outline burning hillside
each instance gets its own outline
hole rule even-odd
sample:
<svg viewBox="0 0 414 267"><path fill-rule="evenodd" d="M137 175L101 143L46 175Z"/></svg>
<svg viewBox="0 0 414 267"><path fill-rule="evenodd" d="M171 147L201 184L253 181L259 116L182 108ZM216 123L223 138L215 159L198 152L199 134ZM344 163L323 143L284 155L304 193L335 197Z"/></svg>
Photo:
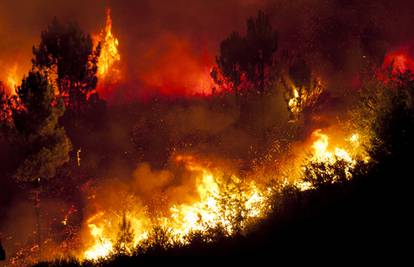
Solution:
<svg viewBox="0 0 414 267"><path fill-rule="evenodd" d="M363 235L382 214L376 205L391 185L390 174L405 177L414 143L411 139L414 127L414 60L410 42L402 37L406 25L413 18L387 24L379 19L396 11L383 1L374 4L333 2L284 5L277 1L231 1L222 4L178 1L174 6L156 1L126 5L110 1L103 17L103 6L87 3L49 4L50 10L56 11L56 17L41 23L40 38L30 38L31 65L25 73L26 64L1 43L10 54L0 53L0 99L0 186L5 192L0 195L0 258L7 267L33 266L133 266L172 259L227 257L240 260L259 254L269 257L286 252L301 254L301 246L314 249L314 240L349 248L345 241L376 243L373 237ZM1 17L0 31L9 32ZM0 4L11 10L15 4ZM85 12L87 19L78 19Z"/></svg>

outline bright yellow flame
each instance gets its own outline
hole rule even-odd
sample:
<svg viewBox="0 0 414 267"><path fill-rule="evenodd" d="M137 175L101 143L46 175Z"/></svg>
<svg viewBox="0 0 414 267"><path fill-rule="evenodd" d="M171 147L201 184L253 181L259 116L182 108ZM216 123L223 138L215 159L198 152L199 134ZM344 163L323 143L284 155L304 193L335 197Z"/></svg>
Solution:
<svg viewBox="0 0 414 267"><path fill-rule="evenodd" d="M285 77L286 87L288 91L287 92L288 109L294 117L294 120L297 120L300 115L305 109L313 106L317 101L323 92L324 88L320 79L314 79L312 83L306 86L297 87L290 79Z"/></svg>
<svg viewBox="0 0 414 267"><path fill-rule="evenodd" d="M101 51L98 62L98 78L104 79L110 74L112 76L117 76L119 71L119 70L113 68L115 64L121 60L120 54L118 50L119 41L112 33L112 26L111 11L108 7L106 17L106 22L105 29L101 33L99 37L99 41L101 42ZM111 77L116 79L117 77Z"/></svg>
<svg viewBox="0 0 414 267"><path fill-rule="evenodd" d="M199 232L203 233L215 227L221 227L227 235L233 235L236 231L245 229L248 225L249 221L263 217L270 208L267 201L271 192L266 190L262 191L254 182L245 183L235 176L231 176L227 181L218 173L205 167L190 156L177 156L176 161L184 163L186 168L196 176L196 183L197 197L192 203L173 204L169 209L169 215L156 218L141 218L142 214L135 216L129 214L128 218L134 233L134 240L131 245L135 246L150 238L150 233L154 225L168 230L171 235L169 242L185 243L189 234L193 232ZM88 224L90 234L93 238L93 244L84 253L83 258L92 260L108 256L115 247L116 234L117 228L113 226L118 224L114 221L103 223L106 214L101 212L89 219ZM132 251L133 247L127 250Z"/></svg>
<svg viewBox="0 0 414 267"><path fill-rule="evenodd" d="M85 251L84 255L86 259L95 259L105 257L112 251L113 247L112 241L104 237L103 232L103 228L99 227L94 224L89 224L90 231L91 235L95 238L96 241L94 245L86 251Z"/></svg>

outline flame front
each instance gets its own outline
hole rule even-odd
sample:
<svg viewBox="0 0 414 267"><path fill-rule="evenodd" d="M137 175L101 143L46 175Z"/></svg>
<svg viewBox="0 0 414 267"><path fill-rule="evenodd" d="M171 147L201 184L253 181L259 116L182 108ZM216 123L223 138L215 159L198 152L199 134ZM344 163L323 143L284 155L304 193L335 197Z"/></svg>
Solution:
<svg viewBox="0 0 414 267"><path fill-rule="evenodd" d="M132 211L128 211L128 219L131 223L131 227L134 233L134 238L127 250L132 251L134 247L151 238L150 234L155 226L167 230L170 234L170 242L185 244L189 234L198 232L203 233L211 229L219 227L223 230L225 234L230 236L238 231L246 228L253 219L263 218L270 207L267 203L270 197L270 191L266 189L262 190L253 182L244 183L234 175L225 180L220 173L205 167L190 156L177 156L175 161L184 163L186 169L195 175L197 196L193 203L172 204L168 211L168 215L155 218L141 214L134 216ZM88 228L92 239L91 246L85 250L82 257L91 260L106 257L114 251L117 229L113 229L119 220L120 216L110 216L100 211L88 220Z"/></svg>
<svg viewBox="0 0 414 267"><path fill-rule="evenodd" d="M171 203L165 215L150 215L146 213L127 209L127 217L131 224L131 230L134 234L133 239L127 246L126 253L130 253L138 246L145 243L151 242L153 230L158 227L167 231L168 237L166 241L169 244L185 244L189 242L188 236L195 232L207 236L208 230L220 228L226 236L231 236L246 229L254 222L265 217L271 211L274 188L260 185L253 181L245 181L234 175L229 176L223 171L204 162L198 161L195 157L186 155L179 155L174 158L177 164L184 164L186 170L194 176L196 196L193 200L182 203ZM344 146L330 145L330 137L319 129L311 134L314 140L310 146L313 154L306 164L313 162L327 164L326 172L330 172L329 167L339 161L344 162L344 169L347 179L351 179L351 171L356 165L356 157L363 154L359 133L352 134L343 141ZM108 256L112 253L116 253L117 226L122 216L115 211L105 213L101 211L91 217L88 221L89 234L92 238L91 245L86 249L81 258L92 260ZM293 183L299 190L305 191L314 188L310 182L297 178Z"/></svg>

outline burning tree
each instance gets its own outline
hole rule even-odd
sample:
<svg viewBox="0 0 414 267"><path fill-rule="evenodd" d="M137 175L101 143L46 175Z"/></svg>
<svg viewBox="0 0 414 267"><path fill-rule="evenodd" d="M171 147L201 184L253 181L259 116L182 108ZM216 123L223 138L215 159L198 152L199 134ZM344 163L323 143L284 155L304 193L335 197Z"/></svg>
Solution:
<svg viewBox="0 0 414 267"><path fill-rule="evenodd" d="M288 75L281 76L281 81L285 89L284 96L287 103L289 112L290 112L292 121L297 121L301 115L306 115L311 112L316 108L324 89L321 82L318 78L313 77L311 70L309 66L304 59L298 59L293 62L289 68Z"/></svg>
<svg viewBox="0 0 414 267"><path fill-rule="evenodd" d="M84 34L77 24L62 25L57 19L54 19L47 29L41 33L41 41L38 47L33 47L33 53L34 57L32 61L35 67L46 69L51 77L54 81L60 94L65 98L65 103L70 111L80 112L84 103L86 102L88 93L92 91L97 85L97 65L100 52L100 45L94 51L91 36Z"/></svg>
<svg viewBox="0 0 414 267"><path fill-rule="evenodd" d="M98 69L97 71L97 75L99 79L100 86L102 81L106 84L109 83L115 83L119 81L120 77L120 72L119 65L121 58L118 48L119 42L117 38L113 35L112 30L112 26L111 9L108 8L106 11L106 22L105 27L98 36L93 38L94 46L98 49L100 49L100 53L99 58L97 64Z"/></svg>

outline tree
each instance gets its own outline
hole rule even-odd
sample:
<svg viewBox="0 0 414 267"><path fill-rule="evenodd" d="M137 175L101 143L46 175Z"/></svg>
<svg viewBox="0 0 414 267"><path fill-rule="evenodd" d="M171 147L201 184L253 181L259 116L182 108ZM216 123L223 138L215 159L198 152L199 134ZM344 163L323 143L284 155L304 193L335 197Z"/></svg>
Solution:
<svg viewBox="0 0 414 267"><path fill-rule="evenodd" d="M54 81L60 93L65 99L65 103L70 111L80 112L82 108L82 104L86 102L88 93L92 91L97 85L97 64L100 52L100 44L94 51L91 36L84 34L77 24L62 25L55 18L45 31L41 32L41 40L38 47L33 47L33 51L34 57L32 62L35 67L48 69L50 76L54 76Z"/></svg>
<svg viewBox="0 0 414 267"><path fill-rule="evenodd" d="M274 62L274 56L278 46L277 32L273 30L268 16L263 11L259 11L257 17L250 17L247 21L247 32L245 37L236 32L231 33L229 37L223 40L220 45L220 53L216 60L221 75L232 84L234 93L238 93L239 86L243 78L252 85L254 89L263 94L271 79L271 72ZM215 68L212 73L213 79L220 85L217 81L217 71Z"/></svg>
<svg viewBox="0 0 414 267"><path fill-rule="evenodd" d="M240 85L243 73L244 60L246 55L246 43L244 38L240 36L238 32L233 32L230 36L221 42L220 47L220 53L216 60L217 63L223 77L232 84L233 90L237 100L238 96L239 86ZM213 79L217 80L217 70L213 70L212 75Z"/></svg>
<svg viewBox="0 0 414 267"><path fill-rule="evenodd" d="M288 71L288 75L284 75L281 77L281 81L285 89L284 95L290 115L293 121L297 121L302 116L305 120L305 122L320 103L324 92L324 88L319 79L313 76L310 68L306 61L302 58L298 58L290 64Z"/></svg>
<svg viewBox="0 0 414 267"><path fill-rule="evenodd" d="M247 20L247 33L246 37L247 53L248 58L244 66L247 74L247 78L260 93L263 94L270 80L270 75L266 75L274 64L274 55L278 47L278 40L276 31L273 30L268 16L263 11L259 11L257 17L252 17Z"/></svg>
<svg viewBox="0 0 414 267"><path fill-rule="evenodd" d="M0 83L0 130L9 122L10 118L10 110L9 99L1 82Z"/></svg>
<svg viewBox="0 0 414 267"><path fill-rule="evenodd" d="M410 164L414 147L412 139L414 132L414 76L411 72L397 73L385 88L385 92L381 92L381 94L375 95L365 102L373 116L368 122L371 129L370 133L371 137L371 146L369 149L370 156L377 162L385 162L394 161L401 164L402 162ZM382 89L380 88L374 90Z"/></svg>
<svg viewBox="0 0 414 267"><path fill-rule="evenodd" d="M20 136L22 147L23 160L16 173L17 180L25 182L31 182L36 181L40 178L45 179L51 178L55 176L56 169L68 161L71 148L71 144L63 128L58 126L58 120L64 113L65 108L61 99L55 97L55 93L48 79L47 75L38 71L32 71L23 79L22 84L17 90L18 95L21 102L22 108L17 110L13 110L13 118L16 129Z"/></svg>

